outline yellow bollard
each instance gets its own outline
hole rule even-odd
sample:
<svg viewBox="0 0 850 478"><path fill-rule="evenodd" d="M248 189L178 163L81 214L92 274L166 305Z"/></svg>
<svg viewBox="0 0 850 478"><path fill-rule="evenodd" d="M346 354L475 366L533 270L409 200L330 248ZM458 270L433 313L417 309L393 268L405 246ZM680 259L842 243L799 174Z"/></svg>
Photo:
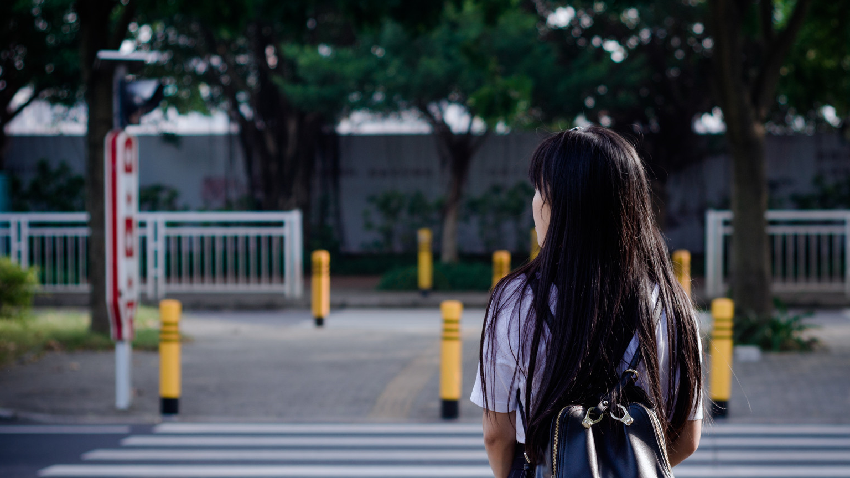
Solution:
<svg viewBox="0 0 850 478"><path fill-rule="evenodd" d="M316 327L322 327L324 324L324 319L329 313L330 280L329 275L330 255L328 251L324 250L317 250L312 253L312 310Z"/></svg>
<svg viewBox="0 0 850 478"><path fill-rule="evenodd" d="M535 228L531 228L530 255L530 260L534 260L538 255L540 251L540 247L538 243L537 233Z"/></svg>
<svg viewBox="0 0 850 478"><path fill-rule="evenodd" d="M493 287L504 277L510 272L510 261L511 259L509 251L501 250L493 253L493 276L492 285Z"/></svg>
<svg viewBox="0 0 850 478"><path fill-rule="evenodd" d="M678 281L689 297L691 297L691 255L689 251L685 250L675 250L672 256L674 272Z"/></svg>
<svg viewBox="0 0 850 478"><path fill-rule="evenodd" d="M420 228L417 233L418 241L418 287L423 296L426 296L433 286L433 266L432 243L432 231L428 228Z"/></svg>
<svg viewBox="0 0 850 478"><path fill-rule="evenodd" d="M440 385L441 415L443 419L453 419L458 417L462 378L461 371L461 360L462 348L460 322L462 316L463 306L460 301L452 300L442 301L440 308L443 318L443 329L441 345Z"/></svg>
<svg viewBox="0 0 850 478"><path fill-rule="evenodd" d="M176 415L179 411L179 398L181 394L181 351L179 325L182 306L179 301L171 299L161 300L159 305L160 317L160 340L159 344L160 366L160 381L161 415Z"/></svg>
<svg viewBox="0 0 850 478"><path fill-rule="evenodd" d="M727 298L719 298L712 301L711 310L713 318L713 326L711 352L711 362L710 395L712 402L712 415L716 417L726 417L728 413L728 403L731 389L732 359L733 350L734 302Z"/></svg>

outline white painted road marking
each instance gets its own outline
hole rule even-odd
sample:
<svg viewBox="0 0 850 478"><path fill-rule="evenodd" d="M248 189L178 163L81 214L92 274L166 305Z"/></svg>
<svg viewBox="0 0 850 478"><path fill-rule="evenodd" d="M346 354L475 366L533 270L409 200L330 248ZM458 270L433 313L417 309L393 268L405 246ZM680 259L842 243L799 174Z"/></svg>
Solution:
<svg viewBox="0 0 850 478"><path fill-rule="evenodd" d="M385 434L450 434L454 435L465 434L483 435L482 424L330 424L251 424L229 423L215 424L193 423L168 423L154 426L154 432L164 434L343 434L360 434L364 433ZM850 435L850 428L848 428L847 434Z"/></svg>
<svg viewBox="0 0 850 478"><path fill-rule="evenodd" d="M457 438L452 436L438 437L392 436L388 437L370 436L243 436L236 435L228 436L201 436L133 435L121 440L122 446L194 447L210 446L227 447L267 447L271 446L290 447L333 447L356 448L387 447L464 447L483 448L483 437L465 437Z"/></svg>
<svg viewBox="0 0 850 478"><path fill-rule="evenodd" d="M38 472L42 477L211 477L303 477L364 478L491 477L479 424L432 424L198 424L170 423L156 426L153 434L124 436L120 448L93 450L83 454L79 463L53 465ZM678 478L850 478L850 426L725 425L712 426L703 437L698 451L673 471Z"/></svg>
<svg viewBox="0 0 850 478"><path fill-rule="evenodd" d="M213 478L230 477L339 477L343 478L378 477L408 477L412 478L441 477L492 477L492 472L488 466L392 466L324 466L246 465L215 465L211 466L191 465L54 465L40 471L38 476L47 477L207 477ZM814 468L794 466L772 467L750 466L718 467L712 466L676 467L675 475L682 478L699 477L749 478L788 478L799 477L822 478L847 478L848 467L827 466Z"/></svg>
<svg viewBox="0 0 850 478"><path fill-rule="evenodd" d="M84 425L0 425L0 434L83 434L87 435L102 434L130 434L130 426Z"/></svg>
<svg viewBox="0 0 850 478"><path fill-rule="evenodd" d="M92 477L206 477L214 478L225 477L401 477L422 478L451 476L456 477L493 477L489 466L423 466L419 465L411 466L362 466L354 467L345 465L335 466L237 465L218 465L210 466L188 465L55 465L39 471L39 476Z"/></svg>
<svg viewBox="0 0 850 478"><path fill-rule="evenodd" d="M265 461L309 461L317 463L340 461L391 461L431 461L435 462L458 461L475 461L487 464L487 456L482 446L480 450L424 450L418 449L398 450L245 450L193 449L185 450L163 449L99 449L85 453L81 458L91 461Z"/></svg>

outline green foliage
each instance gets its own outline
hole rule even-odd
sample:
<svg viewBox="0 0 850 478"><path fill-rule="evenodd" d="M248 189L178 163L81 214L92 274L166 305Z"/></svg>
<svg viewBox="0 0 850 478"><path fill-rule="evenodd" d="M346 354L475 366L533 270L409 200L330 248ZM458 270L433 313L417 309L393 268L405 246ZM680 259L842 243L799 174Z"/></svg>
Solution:
<svg viewBox="0 0 850 478"><path fill-rule="evenodd" d="M483 263L462 263L447 264L438 262L434 264L433 275L433 290L444 291L486 291L490 289L492 278L492 269L490 265ZM418 290L418 271L417 266L409 266L390 270L382 276L378 286L378 290Z"/></svg>
<svg viewBox="0 0 850 478"><path fill-rule="evenodd" d="M16 93L27 87L31 88L34 97L71 105L78 99L79 69L78 45L76 37L79 30L79 22L71 0L54 0L47 2L35 2L28 0L6 0L0 3L0 51L2 55L0 62L0 81L3 85L0 101L0 129L19 111L9 107Z"/></svg>
<svg viewBox="0 0 850 478"><path fill-rule="evenodd" d="M397 190L389 190L377 195L368 196L367 200L377 214L378 218L373 218L373 212L368 209L363 212L364 226L367 231L373 231L378 233L379 239L366 247L374 251L395 252L415 250L417 242L416 231L423 227L434 227L437 223L442 200L429 201L421 191L416 191L410 194L406 194Z"/></svg>
<svg viewBox="0 0 850 478"><path fill-rule="evenodd" d="M449 103L459 105L491 127L500 122L510 125L521 121L529 114L533 86L532 71L556 69L556 56L550 47L538 41L537 17L518 8L506 8L488 11L476 2L466 2L445 8L439 22L431 30L415 32L394 21L386 21L375 36L365 34L361 44L370 56L376 57L376 67L351 106L381 111L395 111L416 108L433 122L445 124L444 108Z"/></svg>
<svg viewBox="0 0 850 478"><path fill-rule="evenodd" d="M0 319L7 319L23 317L32 305L33 295L38 286L37 274L35 268L25 269L14 263L9 257L2 256L0 260Z"/></svg>
<svg viewBox="0 0 850 478"><path fill-rule="evenodd" d="M742 314L735 317L734 322L734 344L739 345L756 345L766 351L811 351L819 341L815 338L807 338L802 335L814 326L804 323L805 319L812 316L812 312L800 314L791 315L783 304L775 301L776 314L765 321L753 314Z"/></svg>
<svg viewBox="0 0 850 478"><path fill-rule="evenodd" d="M114 343L109 336L91 332L89 328L90 318L87 313L56 310L43 310L30 313L26 321L0 321L0 366L6 366L14 361L23 362L37 359L45 353L51 351L110 350L114 348ZM158 350L158 311L152 307L140 307L134 320L135 334L132 346L134 350L154 351ZM182 340L191 340L184 336Z"/></svg>
<svg viewBox="0 0 850 478"><path fill-rule="evenodd" d="M179 196L179 191L170 186L159 184L155 184L141 187L139 191L139 211L176 211L180 210L177 204L177 200Z"/></svg>
<svg viewBox="0 0 850 478"><path fill-rule="evenodd" d="M846 209L850 208L850 176L829 181L822 175L817 175L813 180L813 185L815 192L808 194L795 194L791 195L791 200L798 209Z"/></svg>
<svg viewBox="0 0 850 478"><path fill-rule="evenodd" d="M357 254L341 254L334 256L332 251L331 264L331 275L359 276L367 276L382 275L393 269L407 267L416 264L417 258L415 253L379 253Z"/></svg>
<svg viewBox="0 0 850 478"><path fill-rule="evenodd" d="M12 210L19 211L57 212L81 211L85 210L85 179L80 175L73 174L67 163L63 161L54 169L46 159L42 158L37 163L35 176L25 187L18 178L13 177L11 182L12 202Z"/></svg>
<svg viewBox="0 0 850 478"><path fill-rule="evenodd" d="M469 221L476 220L480 237L487 252L502 249L515 250L524 250L528 249L529 232L531 227L527 214L530 210L531 199L534 194L534 190L526 181L522 181L509 188L502 185L493 185L480 196L470 198L466 203L465 219ZM509 230L514 232L515 244L508 244L506 239L511 237Z"/></svg>
<svg viewBox="0 0 850 478"><path fill-rule="evenodd" d="M791 49L781 71L777 93L777 102L774 113L771 118L774 123L783 124L797 115L823 123L818 120L818 110L824 105L835 107L837 116L844 119L845 126L850 124L850 55L846 46L850 43L850 2L812 2L807 19ZM779 2L787 4L791 2Z"/></svg>

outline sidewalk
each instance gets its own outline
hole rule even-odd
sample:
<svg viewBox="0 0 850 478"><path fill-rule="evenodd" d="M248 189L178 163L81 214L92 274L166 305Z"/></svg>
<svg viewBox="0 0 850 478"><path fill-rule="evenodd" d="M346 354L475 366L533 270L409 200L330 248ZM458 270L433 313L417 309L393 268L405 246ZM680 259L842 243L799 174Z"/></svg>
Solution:
<svg viewBox="0 0 850 478"><path fill-rule="evenodd" d="M439 421L438 373L441 318L437 307L414 309L337 309L328 316L325 329L315 329L308 310L222 312L218 311L186 312L181 327L194 340L183 347L183 391L179 421L334 422ZM850 328L850 311L819 312L812 321L821 327L813 332L825 345L815 353L765 353L759 363L734 363L735 380L730 401L730 423L850 423ZM6 415L25 420L96 423L111 422L151 423L158 421L158 355L150 352L134 352L133 364L134 404L128 412L114 411L114 357L111 352L61 353L51 353L36 362L0 370L0 405ZM467 400L475 375L483 309L467 306L463 318L463 394L461 398L461 421L479 422L480 410Z"/></svg>
<svg viewBox="0 0 850 478"><path fill-rule="evenodd" d="M377 290L380 276L331 276L331 309L363 308L436 308L443 300L452 299L461 300L467 307L486 308L489 292L455 292L433 291L424 296L418 291L391 291ZM180 300L186 310L249 310L306 309L310 307L311 293L311 280L307 275L304 279L304 293L301 299L289 299L278 293L187 293L169 294L169 298ZM837 309L850 307L847 295L843 293L798 293L779 296L787 305L795 307ZM69 306L86 308L89 298L88 293L63 293L59 294L37 294L35 300L36 306L56 307ZM694 300L699 307L708 308L710 301L704 297L703 278L695 278L693 282ZM157 301L143 297L142 301L149 305L156 305Z"/></svg>

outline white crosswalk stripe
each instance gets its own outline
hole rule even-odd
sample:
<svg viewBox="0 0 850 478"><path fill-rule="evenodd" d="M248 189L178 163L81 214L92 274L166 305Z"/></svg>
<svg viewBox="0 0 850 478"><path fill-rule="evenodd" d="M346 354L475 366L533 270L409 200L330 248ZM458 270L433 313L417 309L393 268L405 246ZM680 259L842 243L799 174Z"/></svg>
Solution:
<svg viewBox="0 0 850 478"><path fill-rule="evenodd" d="M130 435L122 439L120 448L91 450L83 454L79 463L53 465L41 470L38 475L45 477L327 477L345 478L374 477L492 477L484 449L481 426L477 424L206 424L168 423L156 426L151 434ZM850 478L850 426L728 425L706 427L698 452L673 470L676 477L774 478Z"/></svg>

